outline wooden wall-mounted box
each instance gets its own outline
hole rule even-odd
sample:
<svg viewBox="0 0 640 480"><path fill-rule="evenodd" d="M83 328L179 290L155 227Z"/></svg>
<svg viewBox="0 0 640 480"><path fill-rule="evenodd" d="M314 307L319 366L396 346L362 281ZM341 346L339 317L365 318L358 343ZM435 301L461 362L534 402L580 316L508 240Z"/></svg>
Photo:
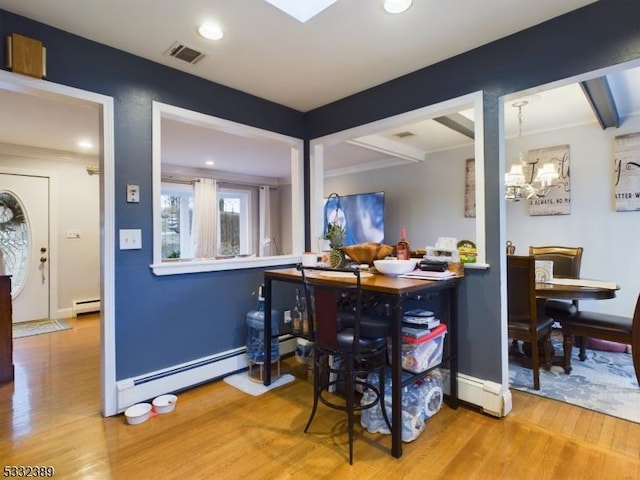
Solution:
<svg viewBox="0 0 640 480"><path fill-rule="evenodd" d="M42 42L19 34L14 33L7 36L7 52L6 56L7 60L7 66L12 72L29 76L40 79L46 77L46 50L43 46Z"/></svg>

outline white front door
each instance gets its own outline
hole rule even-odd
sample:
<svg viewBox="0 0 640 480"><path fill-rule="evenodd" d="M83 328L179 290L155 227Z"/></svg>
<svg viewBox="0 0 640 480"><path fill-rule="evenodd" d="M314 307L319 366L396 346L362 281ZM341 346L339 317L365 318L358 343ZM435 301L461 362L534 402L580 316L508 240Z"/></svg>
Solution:
<svg viewBox="0 0 640 480"><path fill-rule="evenodd" d="M0 245L6 273L12 276L13 318L14 323L50 317L49 306L49 178L43 177L0 173Z"/></svg>

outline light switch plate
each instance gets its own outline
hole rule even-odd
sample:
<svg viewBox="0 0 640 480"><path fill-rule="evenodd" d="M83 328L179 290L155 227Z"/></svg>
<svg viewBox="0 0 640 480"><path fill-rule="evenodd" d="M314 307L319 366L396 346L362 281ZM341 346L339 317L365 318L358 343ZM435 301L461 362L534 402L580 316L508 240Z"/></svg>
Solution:
<svg viewBox="0 0 640 480"><path fill-rule="evenodd" d="M127 187L127 202L130 203L139 203L140 200L139 195L139 187L138 185L134 185L128 184Z"/></svg>
<svg viewBox="0 0 640 480"><path fill-rule="evenodd" d="M120 229L119 232L120 246L120 250L135 249L142 249L141 238L141 229Z"/></svg>

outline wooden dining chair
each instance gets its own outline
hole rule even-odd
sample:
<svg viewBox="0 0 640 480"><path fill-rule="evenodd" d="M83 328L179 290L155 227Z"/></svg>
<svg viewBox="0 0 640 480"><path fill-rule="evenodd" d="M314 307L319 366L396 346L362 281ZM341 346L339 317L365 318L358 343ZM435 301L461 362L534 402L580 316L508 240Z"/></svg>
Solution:
<svg viewBox="0 0 640 480"><path fill-rule="evenodd" d="M535 260L553 261L553 276L576 279L580 278L581 261L583 252L583 247L551 246L529 246L529 255L535 256ZM564 318L576 314L579 309L578 300L567 301L551 299L546 301L545 308L545 313L556 320L560 321Z"/></svg>
<svg viewBox="0 0 640 480"><path fill-rule="evenodd" d="M637 300L633 317L621 316L598 312L580 311L575 315L562 320L564 359L564 369L567 374L571 369L571 356L574 337L579 338L579 359L583 362L586 358L585 337L596 338L631 345L633 363L637 381L640 385L640 294Z"/></svg>
<svg viewBox="0 0 640 480"><path fill-rule="evenodd" d="M508 335L510 339L523 341L531 343L532 357L532 364L534 383L534 389L540 390L539 370L540 366L539 345L543 343L544 357L544 368L549 370L551 365L551 347L550 343L551 327L554 320L538 310L535 285L535 258L531 256L523 256L507 255L507 293L508 315Z"/></svg>

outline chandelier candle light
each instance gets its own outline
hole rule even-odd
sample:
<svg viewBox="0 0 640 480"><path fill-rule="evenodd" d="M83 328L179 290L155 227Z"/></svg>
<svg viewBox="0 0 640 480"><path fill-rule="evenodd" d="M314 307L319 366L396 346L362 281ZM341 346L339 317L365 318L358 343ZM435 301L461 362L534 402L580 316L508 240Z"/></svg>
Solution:
<svg viewBox="0 0 640 480"><path fill-rule="evenodd" d="M519 160L511 165L509 172L505 173L505 199L513 201L518 201L522 198L532 199L546 196L549 192L554 180L558 178L559 174L555 165L551 162L546 162L537 169L535 177L531 183L527 183L525 177L525 168L526 164L522 147L522 108L528 104L526 100L514 102L513 106L518 108L518 121L519 129L518 138Z"/></svg>

